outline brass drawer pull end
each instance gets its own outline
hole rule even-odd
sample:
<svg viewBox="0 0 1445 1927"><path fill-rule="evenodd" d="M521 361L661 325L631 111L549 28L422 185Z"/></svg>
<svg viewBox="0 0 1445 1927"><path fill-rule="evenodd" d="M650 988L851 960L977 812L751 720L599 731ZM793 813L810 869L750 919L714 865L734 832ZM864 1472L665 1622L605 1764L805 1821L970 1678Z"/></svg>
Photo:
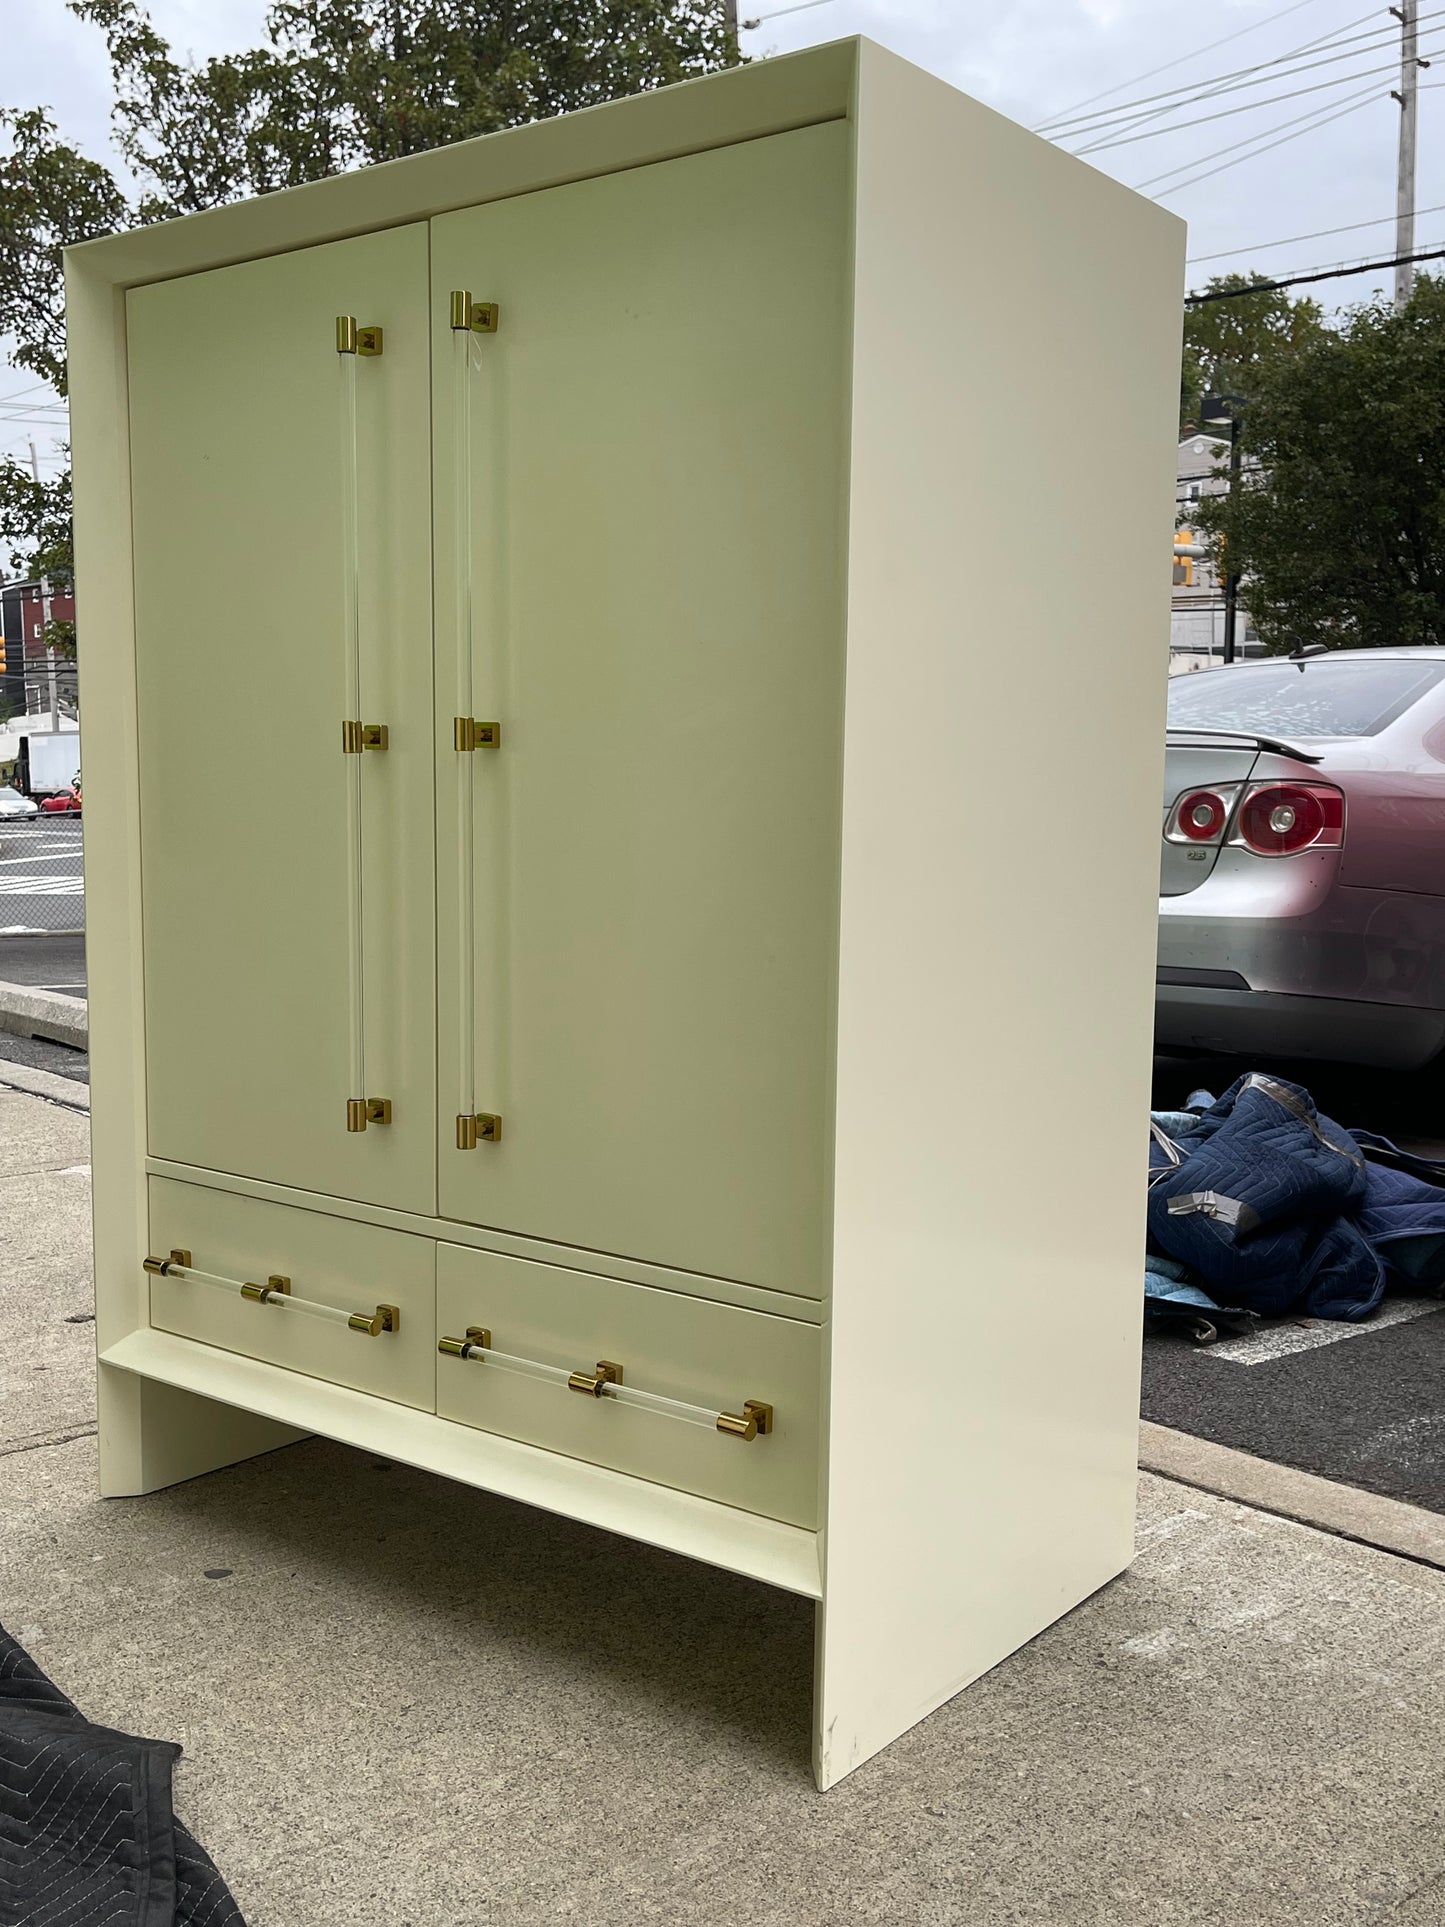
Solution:
<svg viewBox="0 0 1445 1927"><path fill-rule="evenodd" d="M491 1334L488 1328L468 1326L464 1340L445 1336L440 1339L438 1349L440 1354L465 1360L471 1358L474 1353L484 1353L491 1345Z"/></svg>
<svg viewBox="0 0 1445 1927"><path fill-rule="evenodd" d="M348 1325L350 1329L375 1337L385 1332L394 1333L399 1330L400 1316L399 1308L393 1305L379 1304L371 1316L361 1313L354 1313L349 1316Z"/></svg>
<svg viewBox="0 0 1445 1927"><path fill-rule="evenodd" d="M771 1432L773 1428L773 1407L769 1403L748 1399L741 1414L723 1412L718 1414L716 1422L717 1431L748 1441Z"/></svg>
<svg viewBox="0 0 1445 1927"><path fill-rule="evenodd" d="M143 1270L154 1276L166 1277L172 1268L177 1267L184 1269L191 1266L191 1252L173 1247L167 1260L148 1255L143 1261Z"/></svg>

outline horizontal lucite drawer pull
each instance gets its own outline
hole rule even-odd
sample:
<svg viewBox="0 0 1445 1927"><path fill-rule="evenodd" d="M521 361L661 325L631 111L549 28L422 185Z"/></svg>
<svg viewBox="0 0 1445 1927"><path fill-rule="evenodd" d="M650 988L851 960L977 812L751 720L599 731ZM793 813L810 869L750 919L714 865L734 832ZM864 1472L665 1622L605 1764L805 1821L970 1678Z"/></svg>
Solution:
<svg viewBox="0 0 1445 1927"><path fill-rule="evenodd" d="M400 1311L396 1305L377 1304L372 1312L349 1312L344 1309L294 1296L288 1276L271 1274L264 1285L205 1272L192 1266L189 1252L173 1249L168 1259L147 1256L142 1269L156 1277L172 1277L239 1294L244 1300L261 1305L274 1305L296 1313L334 1323L373 1337L399 1331Z"/></svg>
<svg viewBox="0 0 1445 1927"><path fill-rule="evenodd" d="M442 1337L437 1348L443 1356L488 1363L503 1371L550 1382L594 1399L607 1399L750 1441L773 1430L774 1417L772 1404L747 1399L740 1413L720 1412L623 1384L624 1368L613 1361L599 1360L591 1370L574 1370L495 1351L488 1328L470 1326L464 1338Z"/></svg>

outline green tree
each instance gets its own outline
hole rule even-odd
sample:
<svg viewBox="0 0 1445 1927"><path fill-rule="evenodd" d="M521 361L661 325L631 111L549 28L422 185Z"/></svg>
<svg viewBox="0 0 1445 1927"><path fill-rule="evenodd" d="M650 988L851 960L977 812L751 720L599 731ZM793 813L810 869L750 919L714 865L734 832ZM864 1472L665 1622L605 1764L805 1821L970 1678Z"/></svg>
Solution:
<svg viewBox="0 0 1445 1927"><path fill-rule="evenodd" d="M185 214L736 65L741 59L724 0L278 0L267 16L263 46L194 65L179 62L136 0L66 0L72 12L103 33L112 69L116 142L140 185L133 204L107 169L63 142L45 110L0 110L0 332L15 338L14 360L65 393L62 248L120 228ZM0 461L0 540L15 566L69 580L69 474L38 488L17 462Z"/></svg>
<svg viewBox="0 0 1445 1927"><path fill-rule="evenodd" d="M1257 273L1213 277L1204 292L1230 293L1233 297L1185 310L1180 402L1180 431L1198 424L1200 400L1208 393L1252 394L1259 370L1317 340L1327 332L1319 304L1307 298L1293 299L1285 291L1268 287L1268 278ZM1259 293L1236 293L1264 284Z"/></svg>
<svg viewBox="0 0 1445 1927"><path fill-rule="evenodd" d="M1197 505L1197 521L1243 577L1245 599L1266 647L1277 651L1312 642L1337 647L1445 644L1445 277L1420 277L1409 305L1398 314L1384 297L1351 310L1337 327L1259 366L1241 425L1241 447L1253 474L1238 491Z"/></svg>

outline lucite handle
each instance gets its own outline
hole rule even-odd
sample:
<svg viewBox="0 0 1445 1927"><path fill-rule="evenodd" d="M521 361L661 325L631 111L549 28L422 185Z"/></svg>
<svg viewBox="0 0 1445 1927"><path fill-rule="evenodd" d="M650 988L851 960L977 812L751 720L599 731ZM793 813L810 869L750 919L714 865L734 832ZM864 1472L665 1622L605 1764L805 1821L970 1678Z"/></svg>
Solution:
<svg viewBox="0 0 1445 1927"><path fill-rule="evenodd" d="M173 1250L168 1260L147 1255L142 1268L153 1277L172 1277L237 1294L249 1302L280 1307L287 1311L341 1325L366 1335L378 1336L399 1331L400 1311L396 1305L377 1304L372 1312L349 1312L342 1308L298 1297L292 1293L290 1278L279 1274L270 1274L265 1285L235 1279L197 1269L189 1263L190 1253Z"/></svg>
<svg viewBox="0 0 1445 1927"><path fill-rule="evenodd" d="M748 1441L773 1431L774 1415L772 1404L756 1400L746 1400L740 1413L727 1412L674 1399L624 1384L624 1367L612 1361L599 1360L592 1370L574 1370L500 1352L492 1347L490 1330L469 1325L464 1339L444 1336L438 1344L439 1354L465 1361L485 1362L503 1371L548 1382L598 1400L611 1400Z"/></svg>
<svg viewBox="0 0 1445 1927"><path fill-rule="evenodd" d="M364 959L364 880L362 802L362 766L364 750L387 748L387 727L362 723L360 649L359 496L357 419L357 369L359 357L382 354L382 331L378 326L359 329L354 316L342 315L336 319L336 344L341 386L340 427L341 610L343 655L343 707L342 742L345 776L348 986L348 1090L346 1122L348 1132L363 1132L369 1123L390 1122L390 1101L367 1097Z"/></svg>
<svg viewBox="0 0 1445 1927"><path fill-rule="evenodd" d="M473 384L474 336L498 331L498 304L474 302L470 290L454 290L450 296L453 396L454 614L456 637L456 708L453 745L457 753L457 995L458 999L456 1147L466 1151L501 1139L501 1118L494 1113L476 1112L475 791L473 753L498 746L500 724L474 719L474 614L472 524Z"/></svg>

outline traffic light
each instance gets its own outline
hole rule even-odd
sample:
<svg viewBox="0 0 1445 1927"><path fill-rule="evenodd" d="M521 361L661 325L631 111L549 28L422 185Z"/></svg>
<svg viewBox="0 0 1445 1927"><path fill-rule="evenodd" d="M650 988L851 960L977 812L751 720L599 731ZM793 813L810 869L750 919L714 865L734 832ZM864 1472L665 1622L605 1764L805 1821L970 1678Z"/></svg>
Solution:
<svg viewBox="0 0 1445 1927"><path fill-rule="evenodd" d="M1180 545L1193 545L1193 532L1187 528L1178 528L1175 534L1173 577L1173 586L1194 587L1194 560L1192 556L1180 553Z"/></svg>

